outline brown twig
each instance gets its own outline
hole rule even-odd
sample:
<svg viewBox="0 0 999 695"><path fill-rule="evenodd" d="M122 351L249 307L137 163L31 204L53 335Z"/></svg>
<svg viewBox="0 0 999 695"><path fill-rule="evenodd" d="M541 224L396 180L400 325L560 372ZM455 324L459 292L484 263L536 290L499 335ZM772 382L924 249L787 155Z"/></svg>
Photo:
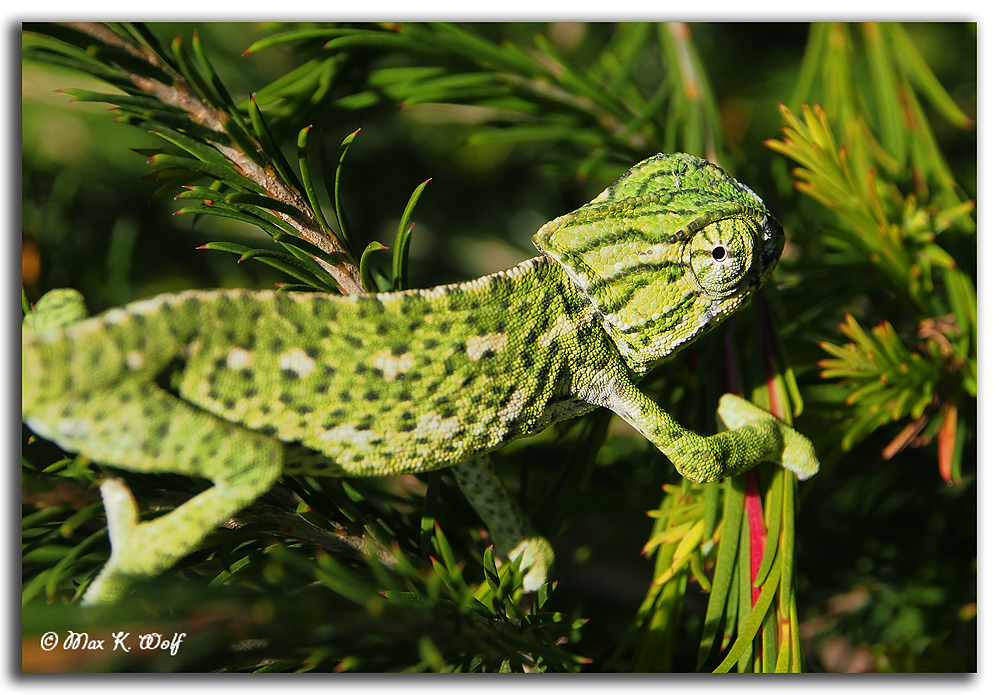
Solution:
<svg viewBox="0 0 999 695"><path fill-rule="evenodd" d="M222 523L221 527L233 530L257 523L261 523L260 532L282 539L296 539L338 553L353 552L374 558L389 568L396 568L396 558L362 530L354 530L330 520L325 521L332 527L332 531L315 526L297 514L257 501ZM171 491L159 491L156 496L143 499L143 507L153 511L175 509L189 500L191 496Z"/></svg>
<svg viewBox="0 0 999 695"><path fill-rule="evenodd" d="M208 142L234 164L245 178L263 188L271 198L298 209L300 218L276 210L272 212L293 227L303 238L335 259L335 263L329 263L320 258L315 259L330 275L345 294L365 293L361 279L358 263L336 238L325 230L299 192L284 185L271 168L260 166L238 147L212 141ZM97 23L70 23L69 25L107 45L125 51L162 71L171 78L173 84L167 84L133 72L119 66L137 88L164 103L182 109L192 121L221 134L226 135L224 124L229 118L228 114L218 111L197 97L186 79L152 52L131 44L105 25Z"/></svg>
<svg viewBox="0 0 999 695"><path fill-rule="evenodd" d="M334 530L330 531L317 527L296 514L261 503L257 501L221 525L226 528L234 529L258 522L263 522L262 532L281 538L294 538L336 552L352 551L360 553L366 557L373 557L389 568L396 568L396 561L393 555L366 534L353 532L346 527L327 519Z"/></svg>

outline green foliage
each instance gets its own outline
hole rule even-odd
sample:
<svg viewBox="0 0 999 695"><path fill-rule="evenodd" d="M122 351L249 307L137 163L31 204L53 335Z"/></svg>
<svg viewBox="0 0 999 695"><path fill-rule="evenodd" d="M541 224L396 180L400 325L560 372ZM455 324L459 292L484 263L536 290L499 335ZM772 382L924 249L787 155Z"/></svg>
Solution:
<svg viewBox="0 0 999 695"><path fill-rule="evenodd" d="M102 540L99 532L65 552L51 546L101 511L97 502L59 521L65 510L57 506L24 518L25 564L52 563L25 588L24 634L83 632L104 640L113 632L128 632L131 654L105 649L77 654L72 671L297 671L418 672L577 671L586 660L565 648L578 640L582 620L544 608L554 588L548 584L528 600L522 594L520 573L508 565L498 572L490 548L477 563L479 580L469 584L443 533L437 528L433 538L435 560L415 566L397 548L387 566L384 559L336 559L324 550L310 551L299 544L274 542L261 532L245 526L213 556L199 558L173 575L149 582L124 606L86 609L31 601L44 583L47 595L57 593L61 575ZM25 651L23 666L26 671L67 670L66 652ZM153 631L182 640L175 656L137 649L139 636ZM203 574L204 584L178 580L180 576L214 567L215 578Z"/></svg>
<svg viewBox="0 0 999 695"><path fill-rule="evenodd" d="M167 146L144 151L158 179L166 181L153 196L162 196L186 188L177 196L199 202L176 213L219 216L256 225L271 235L291 253L270 254L271 264L286 272L296 267L296 280L327 290L341 288L347 292L361 289L356 267L343 248L343 240L335 236L318 204L305 156L309 128L302 129L297 140L301 177L292 169L253 98L238 109L207 58L196 32L192 38L193 57L178 36L167 49L143 25L121 24L105 25L83 24L72 27L38 25L36 39L25 47L25 58L64 66L104 79L125 94L70 90L69 94L79 100L111 102L119 121L145 129L166 142ZM280 242L278 234L305 238L323 254L297 253L295 245ZM301 273L316 277L312 282Z"/></svg>
<svg viewBox="0 0 999 695"><path fill-rule="evenodd" d="M546 154L581 176L609 175L655 151L701 152L718 159L719 119L701 63L685 25L621 24L596 54L572 61L542 32L533 33L533 47L508 40L493 42L476 30L439 22L431 25L391 24L378 27L339 27L295 29L262 39L246 50L248 54L290 44L303 46L315 65L323 51L342 56L393 56L376 62L348 94L332 100L333 106L353 111L387 101L406 109L426 106L438 124L472 121L481 127L468 136L467 144L472 147L501 143L546 146ZM280 80L264 90L278 112L290 116L285 103L300 103L301 83ZM437 109L441 104L461 105L464 109ZM335 69L327 85L334 86L337 78Z"/></svg>
<svg viewBox="0 0 999 695"><path fill-rule="evenodd" d="M809 56L797 91L810 95L815 72L828 76L816 97L822 103L835 104L835 111L803 106L803 120L782 108L785 139L767 145L799 163L796 187L833 212L837 221L821 227L820 238L829 256L823 262L842 268L868 268L876 288L900 300L894 312L863 312L878 325L868 334L850 314L840 329L851 342L842 346L826 340L819 345L834 358L820 361L823 377L841 379L840 385L851 392L843 401L848 413L842 424L844 450L883 426L907 416L912 421L883 452L888 459L921 434L925 441L937 437L940 473L948 483L961 480L961 452L968 428L969 402L977 393L977 305L973 280L946 246L965 254L973 250L973 201L962 198L948 164L941 154L916 93L923 95L940 115L957 126L968 128L972 123L948 95L921 58L899 24L863 25L864 62L856 60L849 27L818 25L810 38ZM905 329L900 336L888 318ZM870 294L873 288L856 288Z"/></svg>
<svg viewBox="0 0 999 695"><path fill-rule="evenodd" d="M516 570L496 566L473 515L446 475L353 481L289 477L183 563L112 611L84 611L71 604L108 556L95 469L39 440L26 447L23 462L22 626L25 670L122 671L604 671L797 671L812 669L974 670L976 591L974 471L977 376L974 186L974 36L966 25L839 24L733 26L631 24L517 24L255 25L225 28L152 25L25 25L25 70L44 62L75 106L32 95L32 79L25 78L23 281L28 300L59 284L83 288L93 310L173 288L234 285L350 293L467 279L527 257L527 239L541 223L588 200L634 162L658 151L686 151L715 160L758 191L784 223L790 240L776 278L754 305L650 376L643 385L687 427L713 433L718 394L736 391L789 421L818 444L824 468L800 488L792 476L768 466L713 486L682 482L660 454L601 412L513 444L498 454L508 483L558 552L560 587L524 597ZM40 652L37 637L48 630L145 631L188 633L177 655ZM175 476L124 475L145 510L166 509L200 491L202 483ZM94 101L111 103L117 120L143 130L127 143L148 160L154 189L113 153L127 129L106 130L104 115L85 110ZM52 154L62 123L86 122L73 146ZM247 49L238 65L223 48L234 33ZM174 257L188 235L199 249L226 251ZM199 223L195 232L171 226L171 210ZM846 644L855 664L832 658Z"/></svg>

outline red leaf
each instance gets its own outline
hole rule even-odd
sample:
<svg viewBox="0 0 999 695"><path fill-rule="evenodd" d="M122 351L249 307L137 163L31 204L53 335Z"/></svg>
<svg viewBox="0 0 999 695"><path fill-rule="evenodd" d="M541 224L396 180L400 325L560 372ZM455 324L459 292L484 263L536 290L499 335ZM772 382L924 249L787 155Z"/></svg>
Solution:
<svg viewBox="0 0 999 695"><path fill-rule="evenodd" d="M766 543L766 529L764 521L761 499L756 478L755 471L749 471L746 476L744 507L749 523L750 561L750 569L751 579L754 583L759 572ZM753 586L751 592L752 605L755 606L761 591L761 587Z"/></svg>
<svg viewBox="0 0 999 695"><path fill-rule="evenodd" d="M954 452L957 427L957 409L952 398L948 398L944 403L941 409L943 421L937 435L938 447L938 463L941 476L948 485L953 484L952 475L953 456Z"/></svg>

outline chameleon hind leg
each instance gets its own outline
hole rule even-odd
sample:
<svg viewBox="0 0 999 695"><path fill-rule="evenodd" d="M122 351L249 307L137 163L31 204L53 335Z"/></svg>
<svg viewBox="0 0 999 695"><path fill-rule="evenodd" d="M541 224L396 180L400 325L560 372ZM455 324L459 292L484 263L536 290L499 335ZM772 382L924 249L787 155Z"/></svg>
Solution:
<svg viewBox="0 0 999 695"><path fill-rule="evenodd" d="M26 419L34 430L64 447L121 469L142 472L169 472L211 479L213 486L168 513L151 521L140 522L135 499L120 480L106 480L102 486L112 550L110 559L84 595L84 603L111 602L123 596L134 580L159 574L197 547L211 531L272 487L282 470L283 448L276 440L221 420L170 395L152 383L128 379L101 392L88 394L86 399L69 396L44 405ZM100 417L101 413L114 413L116 417Z"/></svg>
<svg viewBox="0 0 999 695"><path fill-rule="evenodd" d="M548 540L534 531L528 518L508 492L487 458L481 458L457 466L452 469L459 486L486 526L500 556L519 563L524 573L523 586L526 591L537 591L549 578L554 561L554 551Z"/></svg>
<svg viewBox="0 0 999 695"><path fill-rule="evenodd" d="M793 472L801 481L817 473L819 465L812 443L808 439L768 412L733 394L722 395L717 413L720 421L730 429L707 437L698 435L680 426L667 413L630 383L619 382L620 386L608 396L605 405L631 424L667 456L682 475L696 482L712 482L745 472L763 461L770 461Z"/></svg>

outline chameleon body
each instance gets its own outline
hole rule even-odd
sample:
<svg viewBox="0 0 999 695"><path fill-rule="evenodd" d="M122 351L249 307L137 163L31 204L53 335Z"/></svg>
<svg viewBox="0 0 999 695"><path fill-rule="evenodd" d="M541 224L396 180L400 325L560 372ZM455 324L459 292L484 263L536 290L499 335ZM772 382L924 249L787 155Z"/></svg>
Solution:
<svg viewBox="0 0 999 695"><path fill-rule="evenodd" d="M164 516L140 524L131 494L118 480L102 484L112 543L112 559L86 592L88 601L113 600L125 592L133 579L161 572L195 547L221 523L266 491L281 473L340 476L367 476L422 472L464 463L459 480L492 528L504 526L502 543L541 567L541 580L551 559L548 542L531 537L528 525L504 519L513 513L510 499L489 493L478 458L512 440L601 406L617 412L664 452L683 475L696 481L714 481L769 459L807 478L818 466L809 441L772 416L733 396L724 396L719 413L731 430L703 438L680 427L635 385L643 373L741 307L771 274L783 247L783 230L754 193L708 162L679 153L644 160L587 206L542 226L534 241L544 255L470 282L419 290L344 297L310 293L231 290L193 291L157 296L84 320L80 297L65 290L47 294L28 318L22 336L22 414L30 428L66 449L127 470L178 473L212 479L214 486Z"/></svg>

